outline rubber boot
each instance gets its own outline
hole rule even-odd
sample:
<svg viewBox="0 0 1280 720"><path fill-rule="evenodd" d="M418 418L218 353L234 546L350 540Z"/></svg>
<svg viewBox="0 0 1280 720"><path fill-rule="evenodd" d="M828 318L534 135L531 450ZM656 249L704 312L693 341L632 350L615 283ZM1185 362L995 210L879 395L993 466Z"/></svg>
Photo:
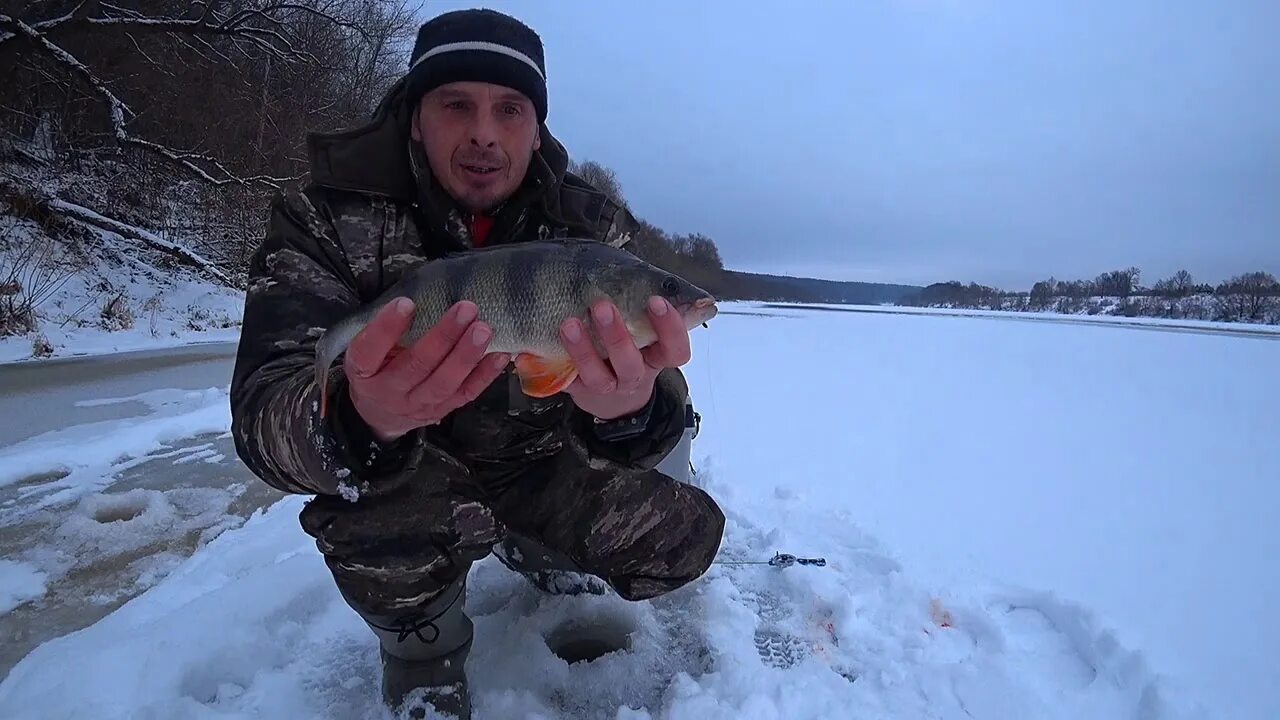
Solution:
<svg viewBox="0 0 1280 720"><path fill-rule="evenodd" d="M465 613L465 573L434 600L410 613L399 616L382 616L360 613L379 640L383 674L382 681L383 698L389 709L401 717L470 719L471 706L465 668L474 633L473 623Z"/></svg>
<svg viewBox="0 0 1280 720"><path fill-rule="evenodd" d="M493 549L494 556L508 568L523 575L528 581L543 592L554 595L605 594L609 592L609 587L603 580L584 571L567 555L553 550L527 537L509 532Z"/></svg>

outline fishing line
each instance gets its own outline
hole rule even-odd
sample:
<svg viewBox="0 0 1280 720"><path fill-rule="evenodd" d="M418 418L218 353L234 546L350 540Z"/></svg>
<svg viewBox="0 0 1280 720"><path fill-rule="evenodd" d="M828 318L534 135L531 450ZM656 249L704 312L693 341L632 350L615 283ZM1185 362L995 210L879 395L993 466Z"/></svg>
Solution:
<svg viewBox="0 0 1280 720"><path fill-rule="evenodd" d="M712 370L713 359L711 350L712 340L711 330L708 324L704 323L704 328L710 332L702 334L706 340L706 363L704 367L704 373L706 377L706 383L711 403L712 412L715 417L719 417L713 384L713 378L714 374Z"/></svg>

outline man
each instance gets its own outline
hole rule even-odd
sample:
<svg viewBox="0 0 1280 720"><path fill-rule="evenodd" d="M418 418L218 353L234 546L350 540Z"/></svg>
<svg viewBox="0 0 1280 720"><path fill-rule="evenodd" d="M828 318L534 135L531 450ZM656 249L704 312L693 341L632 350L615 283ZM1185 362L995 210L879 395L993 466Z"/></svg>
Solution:
<svg viewBox="0 0 1280 720"><path fill-rule="evenodd" d="M242 335L230 394L237 454L258 477L285 492L314 494L299 519L324 556L342 595L381 641L384 699L398 708L412 693L461 718L471 714L464 670L473 628L463 609L468 569L491 552L549 592L614 591L628 600L651 598L687 584L705 572L719 548L725 516L706 492L680 480L688 457L672 450L688 442L688 389L679 368L689 357L689 337L674 310L659 297L649 306L660 342L637 352L614 306L604 301L593 308L592 322L565 321L560 336L580 369L580 378L554 398L525 397L505 358L486 349L493 330L477 319L475 305L461 302L418 343L397 353L395 342L409 324L413 303L389 304L352 344L329 378L328 414L321 420L312 367L316 334L371 300L416 263L473 247L554 237L585 237L627 248L635 220L607 197L567 171L567 153L545 126L548 106L541 39L512 17L489 11L461 11L440 16L421 26L406 76L389 91L369 124L347 132L310 138L312 174L306 190L276 199L263 243L251 261ZM595 352L591 332L610 348L607 362Z"/></svg>

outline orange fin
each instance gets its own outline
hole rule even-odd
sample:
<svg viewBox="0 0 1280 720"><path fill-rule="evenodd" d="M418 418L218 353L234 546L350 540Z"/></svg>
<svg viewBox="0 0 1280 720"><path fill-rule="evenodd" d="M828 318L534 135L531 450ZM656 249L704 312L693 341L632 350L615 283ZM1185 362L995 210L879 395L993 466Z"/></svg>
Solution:
<svg viewBox="0 0 1280 720"><path fill-rule="evenodd" d="M564 390L576 379L578 372L570 358L547 358L527 353L519 353L515 359L516 372L520 378L523 392L531 397L542 398L551 396Z"/></svg>

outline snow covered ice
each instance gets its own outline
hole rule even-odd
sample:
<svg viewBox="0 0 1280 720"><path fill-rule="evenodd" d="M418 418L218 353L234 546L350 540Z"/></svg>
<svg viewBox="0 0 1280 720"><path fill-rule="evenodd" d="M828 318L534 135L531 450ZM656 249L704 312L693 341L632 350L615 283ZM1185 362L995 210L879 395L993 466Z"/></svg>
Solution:
<svg viewBox="0 0 1280 720"><path fill-rule="evenodd" d="M145 371L130 376L118 374L128 361L113 355L110 363L58 362L56 366L0 366L0 392L0 416L22 418L22 422L0 425L0 552L6 559L0 567L0 672L5 672L39 642L91 624L162 579L197 547L243 521L250 511L280 496L226 461L232 455L226 388L202 386L203 355L185 356L179 368L145 355L129 357ZM188 387L132 391L176 376ZM25 386L21 378L53 380ZM218 367L217 383L224 383L226 367Z"/></svg>
<svg viewBox="0 0 1280 720"><path fill-rule="evenodd" d="M699 482L711 490L730 518L720 560L766 560L778 551L827 559L826 567L717 564L704 578L668 596L638 604L607 596L545 597L490 557L473 570L466 602L477 626L470 666L477 718L998 718L1099 719L1268 718L1280 715L1280 691L1271 679L1280 641L1278 543L1270 520L1280 493L1280 446L1275 440L1280 341L1075 325L727 304L710 329L695 332L695 359L687 371L703 423L694 449ZM137 596L85 628L39 645L0 682L0 716L20 718L379 718L377 649L373 637L341 600L313 543L296 524L304 498L290 497L196 540L193 550L158 557ZM127 551L124 538L99 539L83 521L102 514L132 515L142 537L179 515L177 496L151 488L122 490L111 481L114 459L74 428L0 449L29 475L61 468L62 522L48 544L69 553ZM146 396L149 414L129 424L133 452L163 453L178 443L192 456L212 449L182 435L218 432L226 416L198 415L226 396L185 392ZM590 662L568 664L553 651L585 625L627 647ZM40 564L26 559L0 568L13 602L41 592ZM210 513L185 527L216 526L228 498L190 498ZM11 591L9 578L26 578L25 590Z"/></svg>
<svg viewBox="0 0 1280 720"><path fill-rule="evenodd" d="M26 488L22 494L42 493L43 497L34 508L71 500L111 482L111 478L134 464L152 459L150 454L169 448L168 443L204 433L230 432L230 419L227 407L227 387L202 390L160 389L129 397L96 399L79 404L84 407L130 402L145 404L151 413L124 419L80 424L42 434L0 449L0 487L20 482L45 473L56 475L56 479Z"/></svg>
<svg viewBox="0 0 1280 720"><path fill-rule="evenodd" d="M474 656L477 717L845 717L851 709L859 717L1100 717L1136 717L1140 709L1170 718L1153 678L1077 611L1030 594L954 601L955 630L940 629L931 618L928 595L905 580L895 563L850 529L850 518L830 517L823 526L789 511L780 518L807 526L807 533L766 533L737 519L726 546L758 557L779 542L809 540L836 560L826 569L717 569L704 582L652 603L632 604L612 598L544 598L492 560L477 568L467 599L478 625ZM56 717L377 717L377 656L364 628L343 606L312 547L293 527L300 503L290 498L237 530L223 534L147 593L83 632L46 645L13 671L0 696L5 709L40 706ZM545 642L560 624L585 619L630 630L630 651L572 667L557 658Z"/></svg>
<svg viewBox="0 0 1280 720"><path fill-rule="evenodd" d="M0 561L0 614L8 612L18 605L41 596L45 593L45 573L29 563L22 563L6 559Z"/></svg>

